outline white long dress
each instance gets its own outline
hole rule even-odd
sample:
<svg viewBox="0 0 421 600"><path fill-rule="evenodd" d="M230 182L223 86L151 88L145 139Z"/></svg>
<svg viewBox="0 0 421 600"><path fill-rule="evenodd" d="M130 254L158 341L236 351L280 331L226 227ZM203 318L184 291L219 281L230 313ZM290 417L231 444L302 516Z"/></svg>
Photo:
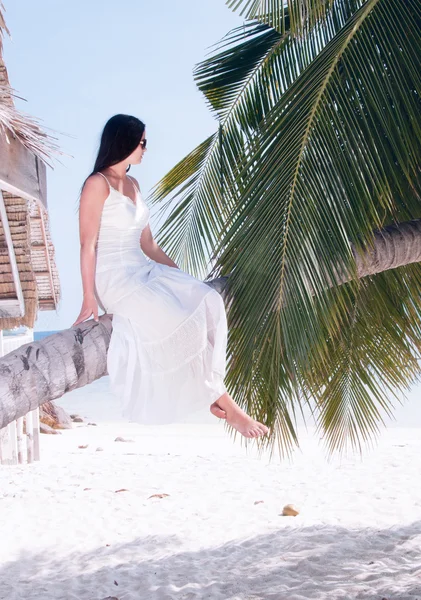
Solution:
<svg viewBox="0 0 421 600"><path fill-rule="evenodd" d="M156 262L145 255L140 247L140 234L149 221L150 211L133 181L137 204L111 186L106 177L101 173L111 187L102 212L96 252L95 292L99 305L105 312L113 315L113 327L107 361L111 389L121 402L123 415L129 419L144 424L166 424L180 421L193 412L208 407L226 391L224 383L226 364L227 324L225 308L221 295L203 282L180 269Z"/></svg>

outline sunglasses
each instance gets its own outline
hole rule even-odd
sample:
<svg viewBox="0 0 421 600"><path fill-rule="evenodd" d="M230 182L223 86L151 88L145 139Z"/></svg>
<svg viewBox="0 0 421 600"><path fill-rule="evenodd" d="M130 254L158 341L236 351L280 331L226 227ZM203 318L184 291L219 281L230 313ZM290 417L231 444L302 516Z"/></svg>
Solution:
<svg viewBox="0 0 421 600"><path fill-rule="evenodd" d="M141 145L143 149L146 149L147 144L147 140L145 137L144 139L140 141L140 145Z"/></svg>

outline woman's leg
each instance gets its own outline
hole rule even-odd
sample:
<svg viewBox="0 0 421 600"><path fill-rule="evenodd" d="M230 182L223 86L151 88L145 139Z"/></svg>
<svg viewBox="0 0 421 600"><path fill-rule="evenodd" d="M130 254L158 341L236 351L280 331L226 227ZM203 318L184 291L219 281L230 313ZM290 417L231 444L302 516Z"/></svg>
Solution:
<svg viewBox="0 0 421 600"><path fill-rule="evenodd" d="M250 417L241 409L226 391L218 400L211 405L210 409L213 414L220 418L226 418L228 424L240 432L244 436L249 438L258 437L267 434L269 430L266 426Z"/></svg>

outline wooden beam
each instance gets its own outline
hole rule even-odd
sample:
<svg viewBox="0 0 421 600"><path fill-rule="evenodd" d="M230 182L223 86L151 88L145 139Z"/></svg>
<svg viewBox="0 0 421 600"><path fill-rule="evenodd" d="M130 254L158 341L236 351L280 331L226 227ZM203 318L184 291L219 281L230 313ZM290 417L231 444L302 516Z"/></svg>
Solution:
<svg viewBox="0 0 421 600"><path fill-rule="evenodd" d="M24 436L24 418L23 416L16 420L17 434L17 460L18 464L24 464L24 456L26 448L26 440Z"/></svg>
<svg viewBox="0 0 421 600"><path fill-rule="evenodd" d="M40 429L39 406L32 411L33 419L33 458L36 462L40 460Z"/></svg>
<svg viewBox="0 0 421 600"><path fill-rule="evenodd" d="M33 462L34 456L34 450L33 429L34 425L33 420L34 411L29 411L25 417L26 425L26 432L27 462L28 464Z"/></svg>
<svg viewBox="0 0 421 600"><path fill-rule="evenodd" d="M51 291L52 298L55 306L57 306L57 301L54 287L54 283L52 273L52 268L49 253L49 248L48 248L46 232L44 220L43 208L40 206L41 225L41 229L45 248L45 254L50 283Z"/></svg>
<svg viewBox="0 0 421 600"><path fill-rule="evenodd" d="M24 147L23 144L8 131L7 134L0 136L0 188L22 198L39 202L45 207L47 207L47 193L46 166L40 159Z"/></svg>

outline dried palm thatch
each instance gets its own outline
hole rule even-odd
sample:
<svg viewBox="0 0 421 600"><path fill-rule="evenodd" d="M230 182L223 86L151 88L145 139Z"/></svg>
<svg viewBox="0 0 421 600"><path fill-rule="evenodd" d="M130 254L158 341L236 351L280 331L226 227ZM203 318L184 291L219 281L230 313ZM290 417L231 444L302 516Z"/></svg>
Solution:
<svg viewBox="0 0 421 600"><path fill-rule="evenodd" d="M50 166L49 160L53 154L61 154L60 150L55 138L41 129L37 120L31 116L17 109L14 104L13 97L19 98L16 92L11 86L8 77L6 68L2 57L3 51L2 39L5 33L10 34L5 22L4 15L4 5L0 1L0 135L7 136L11 134L17 138L23 145L27 149L37 156L44 162Z"/></svg>
<svg viewBox="0 0 421 600"><path fill-rule="evenodd" d="M18 175L12 183L6 178L4 186L10 183L9 190L0 190L0 201L5 203L4 223L0 220L0 300L15 300L18 295L17 287L21 286L25 310L23 316L17 316L4 310L0 311L0 330L12 328L22 325L33 327L38 310L52 310L57 308L60 296L60 285L49 228L48 215L41 192L45 179L45 165L54 153L61 153L53 138L41 129L34 118L19 111L15 107L13 98L18 97L10 85L6 68L2 56L2 36L6 33L10 35L3 16L4 6L0 1L0 138L6 139L6 155L11 152L7 158L17 161ZM22 196L10 190L19 188L19 178L24 179L24 172L26 177L32 178L33 189L40 190L40 196L22 192ZM14 149L21 144L26 150L30 164L23 164L15 158ZM13 263L15 259L20 282L17 282L13 272ZM38 157L43 164L34 162L34 157ZM7 231L11 232L8 245Z"/></svg>

